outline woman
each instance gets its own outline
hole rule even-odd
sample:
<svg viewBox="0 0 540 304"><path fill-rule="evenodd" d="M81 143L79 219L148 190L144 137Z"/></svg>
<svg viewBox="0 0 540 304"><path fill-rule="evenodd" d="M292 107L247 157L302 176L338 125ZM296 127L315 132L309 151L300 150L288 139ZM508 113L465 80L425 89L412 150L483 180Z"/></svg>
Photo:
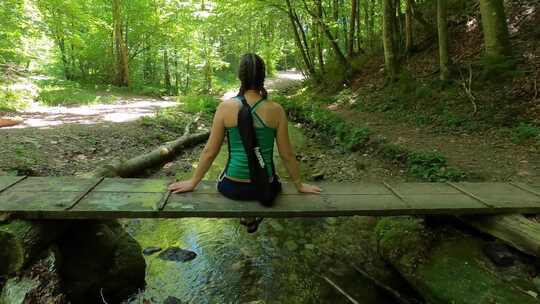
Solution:
<svg viewBox="0 0 540 304"><path fill-rule="evenodd" d="M226 135L228 139L229 151L229 160L218 181L218 191L228 198L239 200L257 200L257 190L254 184L250 183L248 161L237 125L238 113L242 105L242 96L251 107L256 134L263 160L269 176L275 176L275 171L273 163L273 146L276 141L280 156L297 190L302 193L313 193L317 194L321 192L320 187L302 183L297 160L289 138L287 116L282 106L275 102L267 100L267 92L264 87L265 73L265 63L257 54L246 54L241 59L238 76L241 82L240 92L236 98L220 103L215 114L209 139L201 154L199 163L191 179L171 184L168 189L173 193L177 193L193 191L206 173L219 152ZM241 224L248 226L248 232L255 232L261 219L242 219ZM281 191L281 186L277 178L271 178L274 191Z"/></svg>

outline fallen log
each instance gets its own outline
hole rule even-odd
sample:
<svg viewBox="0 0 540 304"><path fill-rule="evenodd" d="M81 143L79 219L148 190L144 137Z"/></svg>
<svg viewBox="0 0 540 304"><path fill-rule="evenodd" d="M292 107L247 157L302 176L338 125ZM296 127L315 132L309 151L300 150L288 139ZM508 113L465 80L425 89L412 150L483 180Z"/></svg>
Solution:
<svg viewBox="0 0 540 304"><path fill-rule="evenodd" d="M435 304L444 303L470 304L511 303L529 304L540 303L531 280L524 271L517 271L509 275L502 275L503 271L492 264L482 251L483 241L473 237L465 235L450 227L438 229L427 228L422 219L407 217L381 219L376 228L376 232L379 242L380 253L427 302Z"/></svg>
<svg viewBox="0 0 540 304"><path fill-rule="evenodd" d="M122 177L130 177L141 173L143 170L161 165L173 159L183 149L203 142L208 139L210 132L208 131L203 132L192 135L185 135L174 141L168 143L146 154L141 155L125 161L105 166L93 174L93 176L106 177L113 177L117 176Z"/></svg>
<svg viewBox="0 0 540 304"><path fill-rule="evenodd" d="M11 274L21 271L28 263L41 253L63 233L68 228L69 223L65 221L29 221L15 220L8 223L0 224L0 276Z"/></svg>
<svg viewBox="0 0 540 304"><path fill-rule="evenodd" d="M75 259L64 252L77 251L77 246L73 247L64 239L72 237L79 238L68 233L63 239L61 248L68 265L80 265L73 270L77 273L63 272L63 276L70 278L67 293L73 298L94 301L104 293L114 299L123 299L140 288L144 287L144 278L146 265L139 246L133 238L127 234L117 222L98 222L90 227L85 227L84 221L81 226L70 230L70 232L82 230L87 237L78 243L79 247L87 243L97 246L93 248L88 248L89 256L84 260L77 259L82 253L75 254ZM49 246L59 238L71 224L65 221L52 222L22 221L18 220L8 221L9 215L3 214L0 226L0 276L16 274L33 261ZM115 176L128 177L138 173L147 168L154 167L174 158L181 149L204 141L210 136L208 131L188 136L192 124L188 124L184 136L157 149L147 154L136 157L125 162L108 166L91 174L92 177ZM89 280L84 272L80 271L83 265L94 265L89 270L102 269L97 273L90 273L95 276L95 280ZM15 290L24 284L24 280L16 280L22 277L15 277L11 282ZM105 253L106 257L96 255L96 252ZM103 280L109 284L102 284Z"/></svg>
<svg viewBox="0 0 540 304"><path fill-rule="evenodd" d="M525 253L533 256L540 257L540 223L531 220L520 214L515 214L513 215L479 216L463 216L459 217L460 220L482 232L493 236L503 241L507 244Z"/></svg>

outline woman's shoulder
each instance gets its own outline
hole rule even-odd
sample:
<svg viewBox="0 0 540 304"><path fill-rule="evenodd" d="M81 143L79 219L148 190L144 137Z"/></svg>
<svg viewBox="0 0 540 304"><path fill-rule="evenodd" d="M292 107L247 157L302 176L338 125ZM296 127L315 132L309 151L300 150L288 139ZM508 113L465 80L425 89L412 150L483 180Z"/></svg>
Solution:
<svg viewBox="0 0 540 304"><path fill-rule="evenodd" d="M266 102L269 109L273 110L274 111L279 112L283 111L283 109L282 105L275 101L271 99L268 99Z"/></svg>

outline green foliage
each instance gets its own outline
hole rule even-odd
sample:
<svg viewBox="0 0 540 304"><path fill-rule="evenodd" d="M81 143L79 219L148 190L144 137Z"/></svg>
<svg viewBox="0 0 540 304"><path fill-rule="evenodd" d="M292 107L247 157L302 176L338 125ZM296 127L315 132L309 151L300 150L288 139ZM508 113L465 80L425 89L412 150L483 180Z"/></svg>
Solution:
<svg viewBox="0 0 540 304"><path fill-rule="evenodd" d="M457 181L466 177L466 174L455 169L449 169L447 166L447 160L439 152L414 152L408 154L407 163L408 173L413 176L431 182L448 180Z"/></svg>
<svg viewBox="0 0 540 304"><path fill-rule="evenodd" d="M187 96L179 96L178 101L183 104L183 110L188 113L201 113L205 114L212 115L216 112L217 106L219 105L219 101L216 97L207 95L189 95Z"/></svg>
<svg viewBox="0 0 540 304"><path fill-rule="evenodd" d="M394 144L381 144L381 146L379 150L379 152L383 158L391 160L395 162L401 163L406 161L409 152L402 147Z"/></svg>
<svg viewBox="0 0 540 304"><path fill-rule="evenodd" d="M17 91L5 88L0 88L0 112L9 112L19 110L24 108L28 105L24 100L24 93L21 91Z"/></svg>
<svg viewBox="0 0 540 304"><path fill-rule="evenodd" d="M499 57L489 56L483 56L480 61L481 68L480 79L482 80L495 81L497 82L510 80L517 76L522 72L516 69L516 62L515 58L503 56Z"/></svg>
<svg viewBox="0 0 540 304"><path fill-rule="evenodd" d="M155 116L145 116L140 119L140 123L144 126L151 127L176 133L177 134L183 134L185 127L189 120L187 115L183 111L183 107L180 106L176 107L163 109L157 112ZM164 141L163 138L159 140Z"/></svg>
<svg viewBox="0 0 540 304"><path fill-rule="evenodd" d="M540 127L527 123L522 122L512 130L512 141L517 144L521 144L531 139L536 138L540 139Z"/></svg>
<svg viewBox="0 0 540 304"><path fill-rule="evenodd" d="M340 136L346 148L352 151L356 151L361 149L369 140L372 133L368 128L363 127L361 128L354 128L351 130L342 130Z"/></svg>
<svg viewBox="0 0 540 304"><path fill-rule="evenodd" d="M101 103L111 103L117 100L118 96L114 94L114 87L105 87L100 91L98 86L92 86L90 85L84 86L76 82L70 81L61 81L53 80L51 81L43 81L41 85L41 89L37 99L42 103L49 106L59 106L82 105Z"/></svg>
<svg viewBox="0 0 540 304"><path fill-rule="evenodd" d="M287 98L282 96L273 96L273 99L280 103L284 107L288 114L298 121L307 123L318 130L336 139L349 150L354 151L360 150L369 140L371 136L371 131L365 127L359 127L351 123L347 122L338 114L324 107L325 101L312 96L303 96L299 95L291 98Z"/></svg>

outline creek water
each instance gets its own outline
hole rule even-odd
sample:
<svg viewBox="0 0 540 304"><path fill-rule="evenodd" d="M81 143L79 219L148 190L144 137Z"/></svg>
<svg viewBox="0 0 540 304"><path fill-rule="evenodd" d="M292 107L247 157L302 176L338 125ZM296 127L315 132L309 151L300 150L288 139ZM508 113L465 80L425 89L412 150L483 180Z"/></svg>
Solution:
<svg viewBox="0 0 540 304"><path fill-rule="evenodd" d="M365 217L346 218L282 219L265 219L256 234L248 234L236 219L229 219L131 220L126 223L127 229L144 248L155 246L165 249L174 246L195 252L198 257L188 262L174 262L161 260L157 254L146 257L147 267L147 289L130 302L135 303L162 303L167 297L174 297L185 303L353 303L344 293L363 304L380 303L394 303L394 301L353 268L365 264L371 251L375 251L376 243L372 231L376 222L373 218ZM215 180L225 165L228 158L224 147L207 176L208 180ZM290 125L291 137L298 152L307 140L300 130ZM276 152L276 167L281 176L287 176L279 162Z"/></svg>

